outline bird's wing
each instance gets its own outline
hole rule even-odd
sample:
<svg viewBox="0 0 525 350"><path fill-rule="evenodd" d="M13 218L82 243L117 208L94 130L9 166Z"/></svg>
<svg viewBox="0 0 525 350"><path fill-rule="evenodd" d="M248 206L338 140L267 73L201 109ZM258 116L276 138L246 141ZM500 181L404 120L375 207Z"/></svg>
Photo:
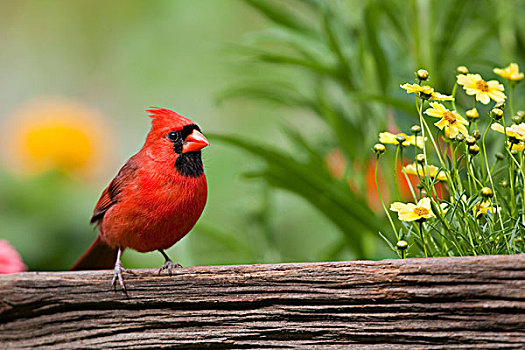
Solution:
<svg viewBox="0 0 525 350"><path fill-rule="evenodd" d="M103 192L95 207L90 223L97 223L102 220L105 214L110 207L119 202L119 195L122 189L134 176L138 168L134 156L128 160L128 161L120 170L117 175Z"/></svg>

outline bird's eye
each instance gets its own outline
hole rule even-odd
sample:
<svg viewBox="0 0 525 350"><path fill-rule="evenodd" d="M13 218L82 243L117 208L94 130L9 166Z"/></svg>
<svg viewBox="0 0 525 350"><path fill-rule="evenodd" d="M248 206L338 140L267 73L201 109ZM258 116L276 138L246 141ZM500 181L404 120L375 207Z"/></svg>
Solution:
<svg viewBox="0 0 525 350"><path fill-rule="evenodd" d="M180 133L178 132L173 131L168 134L168 138L173 142L177 142L180 141L181 137Z"/></svg>

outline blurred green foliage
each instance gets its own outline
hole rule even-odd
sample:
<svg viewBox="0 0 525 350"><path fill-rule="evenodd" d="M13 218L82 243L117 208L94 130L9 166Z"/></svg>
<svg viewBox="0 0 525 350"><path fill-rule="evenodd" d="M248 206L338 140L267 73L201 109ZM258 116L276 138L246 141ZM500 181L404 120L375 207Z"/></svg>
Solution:
<svg viewBox="0 0 525 350"><path fill-rule="evenodd" d="M93 208L102 191L126 160L141 147L151 122L144 111L150 106L161 106L173 109L198 122L204 132L224 133L236 131L272 142L280 142L278 121L284 112L272 106L246 102L229 102L217 107L213 97L230 84L239 67L230 54L222 49L225 43L238 41L244 33L265 27L264 21L238 0L135 0L116 0L109 2L101 0L21 0L14 2L0 2L0 46L2 50L0 57L0 160L0 238L5 238L19 251L30 270L66 269L83 253L95 238L97 232L88 224ZM288 193L270 190L260 181L246 181L240 174L247 167L256 171L263 162L234 148L214 141L203 155L209 187L208 203L202 217L193 231L167 253L182 265L253 263L320 260L338 237L338 230L307 204ZM34 98L48 98L49 96L78 102L96 110L105 117L103 126L112 137L111 142L100 145L108 160L102 163L102 171L93 177L77 178L54 172L33 175L12 171L5 156L9 148L3 142L14 133L11 125L18 109ZM156 252L144 254L126 250L123 263L128 267L154 267L163 264L163 257Z"/></svg>

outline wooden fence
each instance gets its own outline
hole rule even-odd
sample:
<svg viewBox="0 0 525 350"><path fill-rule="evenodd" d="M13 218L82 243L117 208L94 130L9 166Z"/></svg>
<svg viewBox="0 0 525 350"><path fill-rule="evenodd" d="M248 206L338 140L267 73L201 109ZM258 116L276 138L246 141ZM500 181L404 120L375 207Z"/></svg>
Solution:
<svg viewBox="0 0 525 350"><path fill-rule="evenodd" d="M112 271L61 272L34 272L0 276L0 349L109 349L128 348L153 349L164 347L179 349L211 348L216 349L290 348L327 349L525 349L525 255L494 256L293 264L187 267L177 270L172 277L157 274L155 270L137 270L137 275L125 275L130 298L120 291L114 292L110 285Z"/></svg>

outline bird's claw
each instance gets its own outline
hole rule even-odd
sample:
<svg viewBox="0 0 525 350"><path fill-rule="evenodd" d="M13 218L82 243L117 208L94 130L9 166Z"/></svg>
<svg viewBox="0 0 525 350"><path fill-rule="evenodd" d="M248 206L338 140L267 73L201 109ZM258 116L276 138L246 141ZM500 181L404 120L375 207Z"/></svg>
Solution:
<svg viewBox="0 0 525 350"><path fill-rule="evenodd" d="M159 269L158 273L160 276L160 273L164 270L168 270L169 277L170 276L172 276L172 270L178 268L182 268L182 265L178 264L179 263L174 263L170 260L166 260L163 266Z"/></svg>
<svg viewBox="0 0 525 350"><path fill-rule="evenodd" d="M136 275L132 270L123 268L121 263L119 262L115 265L114 272L114 273L112 281L112 285L115 291L117 286L116 283L118 279L118 281L125 295L129 297L127 293L127 290L125 286L124 281L122 274L122 272L131 273L129 274Z"/></svg>

